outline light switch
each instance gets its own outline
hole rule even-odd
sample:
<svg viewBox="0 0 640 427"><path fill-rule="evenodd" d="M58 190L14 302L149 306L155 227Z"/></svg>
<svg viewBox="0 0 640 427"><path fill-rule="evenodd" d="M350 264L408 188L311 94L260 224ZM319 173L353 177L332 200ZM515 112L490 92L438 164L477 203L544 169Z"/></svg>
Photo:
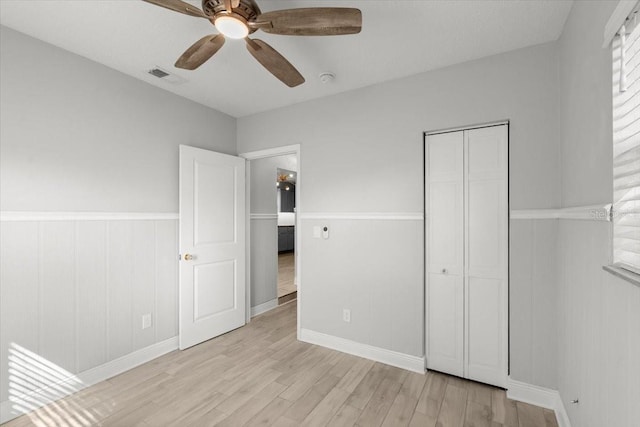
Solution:
<svg viewBox="0 0 640 427"><path fill-rule="evenodd" d="M324 239L328 239L329 237L329 231L327 226L324 226L322 229L322 236Z"/></svg>
<svg viewBox="0 0 640 427"><path fill-rule="evenodd" d="M314 226L313 229L313 237L316 238L320 238L321 236L321 227L317 226Z"/></svg>

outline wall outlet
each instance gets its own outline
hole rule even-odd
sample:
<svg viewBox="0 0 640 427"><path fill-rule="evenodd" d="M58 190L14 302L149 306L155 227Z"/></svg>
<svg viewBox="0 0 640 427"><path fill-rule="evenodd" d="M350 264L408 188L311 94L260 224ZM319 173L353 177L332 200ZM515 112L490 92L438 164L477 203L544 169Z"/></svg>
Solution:
<svg viewBox="0 0 640 427"><path fill-rule="evenodd" d="M350 309L343 309L343 321L349 323L350 323L351 317L351 313Z"/></svg>
<svg viewBox="0 0 640 427"><path fill-rule="evenodd" d="M142 329L146 329L150 327L151 327L151 313L147 313L147 314L142 315Z"/></svg>

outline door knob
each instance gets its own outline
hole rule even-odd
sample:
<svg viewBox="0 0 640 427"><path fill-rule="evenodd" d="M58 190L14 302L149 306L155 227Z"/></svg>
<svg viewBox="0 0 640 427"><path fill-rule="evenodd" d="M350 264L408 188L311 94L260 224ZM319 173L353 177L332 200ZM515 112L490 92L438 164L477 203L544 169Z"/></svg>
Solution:
<svg viewBox="0 0 640 427"><path fill-rule="evenodd" d="M443 274L447 274L447 269L445 268L443 268L442 271Z"/></svg>
<svg viewBox="0 0 640 427"><path fill-rule="evenodd" d="M185 254L184 256L184 260L189 261L193 260L195 259L194 255L190 254Z"/></svg>

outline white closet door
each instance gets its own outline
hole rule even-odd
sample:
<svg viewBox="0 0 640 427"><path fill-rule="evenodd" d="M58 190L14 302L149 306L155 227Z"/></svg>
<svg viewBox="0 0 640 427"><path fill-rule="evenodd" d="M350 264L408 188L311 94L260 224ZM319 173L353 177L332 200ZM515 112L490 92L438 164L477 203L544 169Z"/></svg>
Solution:
<svg viewBox="0 0 640 427"><path fill-rule="evenodd" d="M427 173L425 188L427 200L427 251L426 255L427 277L426 305L427 309L427 332L426 336L427 368L445 372L460 376L464 375L464 294L463 290L464 264L463 208L464 198L463 171L463 132L427 136L425 154L425 162Z"/></svg>
<svg viewBox="0 0 640 427"><path fill-rule="evenodd" d="M507 149L508 129L506 125L465 131L465 181L467 185L465 196L465 263L466 271L464 287L467 308L465 357L467 378L502 387L506 387L507 361L507 336L508 216L508 153Z"/></svg>

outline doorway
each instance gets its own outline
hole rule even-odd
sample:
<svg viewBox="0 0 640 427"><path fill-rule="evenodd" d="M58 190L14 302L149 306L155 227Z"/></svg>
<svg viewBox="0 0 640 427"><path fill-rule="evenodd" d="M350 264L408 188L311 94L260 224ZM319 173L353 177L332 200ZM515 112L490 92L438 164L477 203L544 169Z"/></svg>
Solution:
<svg viewBox="0 0 640 427"><path fill-rule="evenodd" d="M297 336L300 337L300 309L303 296L301 278L302 253L301 246L301 233L296 232L300 227L302 176L300 164L300 145L287 146L257 151L243 153L239 155L247 160L247 207L250 214L247 219L247 280L249 284L247 288L247 321L252 317L273 309L279 305L278 284L279 275L289 279L290 285L295 285L295 293L287 292L281 296L288 296L289 300L281 303L289 302L297 305ZM289 185L288 194L293 196L295 202L294 211L280 215L278 203L282 206L282 196L278 199L278 168L287 172L287 178L295 178L294 185ZM280 274L279 261L278 235L280 227L291 227L288 232L293 247L283 252L282 274ZM293 172L295 177L288 177Z"/></svg>
<svg viewBox="0 0 640 427"><path fill-rule="evenodd" d="M276 199L278 218L277 222L278 232L278 242L277 246L278 256L278 264L277 289L278 305L280 305L296 299L297 295L297 291L295 271L295 238L296 230L295 223L296 201L296 191L297 171L278 167L276 171L276 187L277 195Z"/></svg>

